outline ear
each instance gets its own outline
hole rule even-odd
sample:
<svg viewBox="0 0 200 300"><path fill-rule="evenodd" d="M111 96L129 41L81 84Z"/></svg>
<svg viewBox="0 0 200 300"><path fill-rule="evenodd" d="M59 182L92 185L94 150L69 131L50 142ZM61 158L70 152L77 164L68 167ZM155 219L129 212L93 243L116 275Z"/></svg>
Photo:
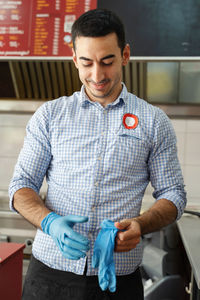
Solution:
<svg viewBox="0 0 200 300"><path fill-rule="evenodd" d="M75 51L73 47L72 50L73 61L77 69L78 69L77 60L76 52Z"/></svg>
<svg viewBox="0 0 200 300"><path fill-rule="evenodd" d="M124 66L128 63L130 56L130 48L129 44L125 44L127 45L124 47L122 59L122 65Z"/></svg>

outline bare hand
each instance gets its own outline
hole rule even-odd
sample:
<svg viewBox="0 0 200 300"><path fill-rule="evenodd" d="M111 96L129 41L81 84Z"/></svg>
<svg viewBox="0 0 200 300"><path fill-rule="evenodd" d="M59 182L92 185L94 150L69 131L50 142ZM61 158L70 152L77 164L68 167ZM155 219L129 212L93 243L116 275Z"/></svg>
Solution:
<svg viewBox="0 0 200 300"><path fill-rule="evenodd" d="M140 241L141 235L141 229L139 223L133 219L125 219L119 222L115 222L114 226L120 230L126 230L124 231L118 231L115 241L115 252L126 252L131 250L135 248Z"/></svg>

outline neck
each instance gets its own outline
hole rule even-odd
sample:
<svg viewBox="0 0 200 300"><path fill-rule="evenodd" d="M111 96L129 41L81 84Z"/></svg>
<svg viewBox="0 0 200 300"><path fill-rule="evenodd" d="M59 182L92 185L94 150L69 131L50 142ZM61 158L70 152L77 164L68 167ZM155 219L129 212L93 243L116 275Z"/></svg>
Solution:
<svg viewBox="0 0 200 300"><path fill-rule="evenodd" d="M100 103L101 105L101 106L105 107L109 104L114 102L119 96L121 93L123 86L124 85L121 85L121 89L119 90L117 94L113 95L109 94L101 97L99 97L90 93L89 94L86 88L84 88L86 94L91 101Z"/></svg>

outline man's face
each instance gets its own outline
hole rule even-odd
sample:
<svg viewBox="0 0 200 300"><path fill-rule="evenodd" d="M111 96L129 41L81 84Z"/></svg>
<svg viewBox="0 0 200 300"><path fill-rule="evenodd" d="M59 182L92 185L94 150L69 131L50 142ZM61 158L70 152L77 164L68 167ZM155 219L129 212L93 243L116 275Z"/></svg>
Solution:
<svg viewBox="0 0 200 300"><path fill-rule="evenodd" d="M130 50L128 45L126 45L122 54L117 42L117 37L115 33L112 33L102 37L77 37L75 43L76 49L73 53L73 59L75 64L78 69L80 79L84 85L87 94L90 100L98 102L105 106L109 103L113 102L119 95L121 91L122 87L121 83L122 77L122 65L126 65L129 59L130 55Z"/></svg>

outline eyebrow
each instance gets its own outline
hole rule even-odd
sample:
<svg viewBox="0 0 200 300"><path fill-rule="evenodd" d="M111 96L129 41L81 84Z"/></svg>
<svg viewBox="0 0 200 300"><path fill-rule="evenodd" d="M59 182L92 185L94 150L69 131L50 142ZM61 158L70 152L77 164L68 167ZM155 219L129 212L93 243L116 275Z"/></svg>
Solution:
<svg viewBox="0 0 200 300"><path fill-rule="evenodd" d="M114 58L116 56L114 54L110 54L106 56L102 58L101 57L101 61L111 58ZM88 61L92 61L92 59L82 56L78 58L81 60Z"/></svg>

